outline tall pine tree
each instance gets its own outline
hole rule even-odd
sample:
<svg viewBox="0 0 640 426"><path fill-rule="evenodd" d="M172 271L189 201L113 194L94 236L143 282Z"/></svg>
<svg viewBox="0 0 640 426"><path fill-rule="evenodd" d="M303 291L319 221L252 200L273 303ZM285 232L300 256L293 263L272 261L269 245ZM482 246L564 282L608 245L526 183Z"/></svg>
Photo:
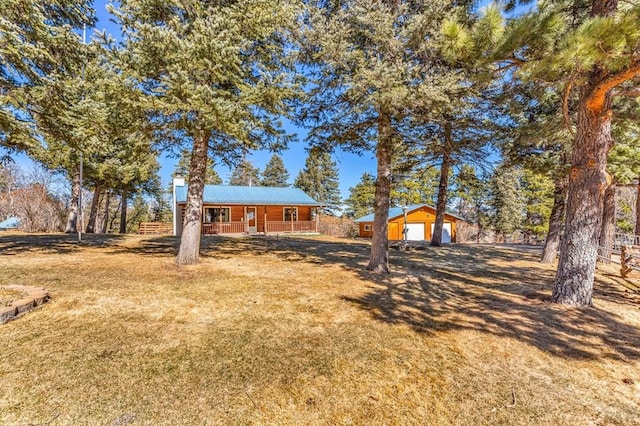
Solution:
<svg viewBox="0 0 640 426"><path fill-rule="evenodd" d="M249 150L262 147L269 148L287 142L276 117L289 110L287 101L297 95L288 72L291 68L286 54L291 45L290 30L296 29L301 3L270 0L243 0L231 2L160 0L121 0L116 14L123 29L127 53L122 59L123 70L137 85L148 98L147 106L153 113L153 123L166 133L168 141L190 142L192 146L186 210L177 262L181 264L197 264L199 257L203 192L209 152L217 156L217 160L233 165Z"/></svg>
<svg viewBox="0 0 640 426"><path fill-rule="evenodd" d="M336 163L331 159L331 155L327 151L312 150L306 159L305 166L299 173L294 182L293 186L299 188L314 199L323 205L325 212L329 213L338 208L341 203L339 184L339 176Z"/></svg>
<svg viewBox="0 0 640 426"><path fill-rule="evenodd" d="M289 173L286 168L282 159L279 155L275 154L270 158L262 174L261 186L280 187L285 187L289 186L288 179L289 181Z"/></svg>

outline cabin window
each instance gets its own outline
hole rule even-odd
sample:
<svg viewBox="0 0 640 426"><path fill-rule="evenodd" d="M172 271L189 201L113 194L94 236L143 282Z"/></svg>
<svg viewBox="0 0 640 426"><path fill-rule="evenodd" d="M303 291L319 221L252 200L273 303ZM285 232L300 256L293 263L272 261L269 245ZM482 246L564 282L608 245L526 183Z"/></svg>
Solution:
<svg viewBox="0 0 640 426"><path fill-rule="evenodd" d="M364 231L371 231L371 225L364 225Z"/></svg>
<svg viewBox="0 0 640 426"><path fill-rule="evenodd" d="M283 209L283 213L284 221L297 221L298 219L298 209L295 207L286 207Z"/></svg>
<svg viewBox="0 0 640 426"><path fill-rule="evenodd" d="M212 208L205 208L204 223L224 222L231 222L230 207L214 207Z"/></svg>

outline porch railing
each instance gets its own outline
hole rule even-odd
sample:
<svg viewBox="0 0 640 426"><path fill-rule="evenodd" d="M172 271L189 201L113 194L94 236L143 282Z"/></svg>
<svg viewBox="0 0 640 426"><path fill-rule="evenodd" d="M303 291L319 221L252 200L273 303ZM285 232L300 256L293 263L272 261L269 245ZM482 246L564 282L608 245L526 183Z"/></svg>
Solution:
<svg viewBox="0 0 640 426"><path fill-rule="evenodd" d="M265 233L289 233L312 232L317 232L318 230L316 221L270 221L265 223Z"/></svg>
<svg viewBox="0 0 640 426"><path fill-rule="evenodd" d="M202 226L202 235L228 234L239 234L248 232L247 226L247 222L239 221L234 222L225 222L203 223Z"/></svg>

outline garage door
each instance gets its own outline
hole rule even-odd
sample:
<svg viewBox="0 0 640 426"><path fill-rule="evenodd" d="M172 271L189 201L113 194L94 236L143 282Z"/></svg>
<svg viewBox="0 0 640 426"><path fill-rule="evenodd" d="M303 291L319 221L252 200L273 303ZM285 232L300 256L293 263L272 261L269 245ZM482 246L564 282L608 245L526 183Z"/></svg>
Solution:
<svg viewBox="0 0 640 426"><path fill-rule="evenodd" d="M407 240L420 241L425 239L425 223L407 223Z"/></svg>
<svg viewBox="0 0 640 426"><path fill-rule="evenodd" d="M441 242L444 243L451 243L451 234L452 236L451 229L451 223L444 223L443 226L442 237ZM434 228L434 224L431 224L431 234L433 235Z"/></svg>

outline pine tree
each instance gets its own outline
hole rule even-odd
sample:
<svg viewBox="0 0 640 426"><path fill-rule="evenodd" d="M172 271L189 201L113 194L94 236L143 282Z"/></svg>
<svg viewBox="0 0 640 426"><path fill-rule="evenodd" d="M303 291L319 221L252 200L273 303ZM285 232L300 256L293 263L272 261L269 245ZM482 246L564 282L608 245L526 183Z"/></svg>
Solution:
<svg viewBox="0 0 640 426"><path fill-rule="evenodd" d="M476 238L478 242L490 228L491 224L491 215L489 210L490 186L486 179L477 176L475 168L471 165L465 164L460 169L453 179L454 193L457 202L456 208L457 214L468 222L476 224L478 228L478 232Z"/></svg>
<svg viewBox="0 0 640 426"><path fill-rule="evenodd" d="M278 154L274 154L266 165L262 174L261 186L278 187L288 187L289 172L287 170L282 159Z"/></svg>
<svg viewBox="0 0 640 426"><path fill-rule="evenodd" d="M419 157L408 154L407 156L394 162L392 184L390 196L390 205L403 206L418 204L423 204L434 205L437 187L438 177L438 169L432 166L420 164L416 161L406 161L407 158L413 160Z"/></svg>
<svg viewBox="0 0 640 426"><path fill-rule="evenodd" d="M244 186L260 186L260 169L252 165L252 163L247 160L244 160L233 169L229 181L229 185Z"/></svg>
<svg viewBox="0 0 640 426"><path fill-rule="evenodd" d="M349 188L350 195L345 201L346 207L347 205L346 215L357 219L366 215L373 213L375 202L375 179L371 174L364 172L359 181L354 187Z"/></svg>
<svg viewBox="0 0 640 426"><path fill-rule="evenodd" d="M524 168L521 179L522 196L524 200L525 210L525 216L522 227L524 234L525 243L531 243L531 238L540 239L544 238L548 230L549 217L550 217L554 199L553 195L554 189L554 182L547 174L539 173Z"/></svg>
<svg viewBox="0 0 640 426"><path fill-rule="evenodd" d="M153 123L162 131L169 142L181 143L188 140L192 145L186 211L177 261L180 265L198 263L199 257L203 192L209 152L217 156L216 160L231 165L236 164L248 150L263 148L277 148L287 141L276 117L289 110L289 101L298 96L290 76L291 64L286 54L291 45L290 31L296 29L300 3L269 0L242 0L234 2L215 2L200 0L185 2L150 0L121 0L116 14L123 28L127 54L122 59L123 71L141 90L148 100L146 106L153 114Z"/></svg>
<svg viewBox="0 0 640 426"><path fill-rule="evenodd" d="M367 2L349 0L342 2L323 2L318 10L311 10L308 21L309 29L305 34L303 55L311 69L313 80L309 94L310 101L305 110L303 118L312 128L309 134L310 142L321 149L331 150L337 146L356 152L374 151L377 159L375 214L370 258L367 269L377 273L389 273L387 227L392 177L393 156L397 152L404 152L405 127L414 130L410 125L413 101L418 98L442 99L447 97L445 87L440 82L454 76L442 73L434 65L443 60L433 44L438 39L441 22L455 7L450 1L417 2L383 0Z"/></svg>
<svg viewBox="0 0 640 426"><path fill-rule="evenodd" d="M591 306L598 243L603 212L607 157L613 145L611 130L614 96L624 94L626 88L636 85L640 70L640 34L637 30L637 23L640 18L640 4L631 3L618 6L618 1L592 0L588 5L578 0L546 3L536 11L514 21L502 50L511 52L509 62L520 66L523 72L536 76L544 74L546 81L554 80L564 86L565 111L574 110L576 134L573 143L564 235L560 251L560 258L552 298L553 302L578 306ZM516 50L527 55L521 58L514 54Z"/></svg>
<svg viewBox="0 0 640 426"><path fill-rule="evenodd" d="M181 152L179 159L174 168L173 176L179 175L185 177L187 182L189 179L189 169L191 158L190 150L184 149ZM212 185L222 185L223 181L215 169L215 163L210 157L207 161L205 180L205 184Z"/></svg>
<svg viewBox="0 0 640 426"><path fill-rule="evenodd" d="M327 151L321 152L316 150L312 150L307 157L304 168L299 173L294 182L294 187L299 188L315 200L322 204L326 213L332 214L332 210L338 209L341 202L339 184L339 175L336 163L331 159L331 155Z"/></svg>
<svg viewBox="0 0 640 426"><path fill-rule="evenodd" d="M42 137L30 150L31 157L53 170L63 171L70 178L72 185L72 200L66 228L66 232L76 232L80 186L80 162L81 158L84 182L95 189L86 232L95 232L98 203L103 192L113 189L120 191L136 192L139 187L155 177L159 169L157 154L151 145L153 135L149 129L147 113L136 105L137 91L121 74L117 73L112 64L110 54L96 42L86 46L86 60L81 74L62 76L32 89L31 96L30 114Z"/></svg>
<svg viewBox="0 0 640 426"><path fill-rule="evenodd" d="M493 211L492 220L492 226L495 232L502 237L503 241L507 241L508 237L521 229L525 215L525 204L521 186L521 170L514 167L507 167L503 165L496 168L492 177L490 187L490 196L489 203Z"/></svg>
<svg viewBox="0 0 640 426"><path fill-rule="evenodd" d="M556 303L578 306L591 306L595 268L604 202L604 189L607 184L606 164L608 154L613 145L611 130L615 107L613 101L616 96L633 95L640 75L640 34L637 30L637 23L640 17L640 5L636 2L624 3L608 0L559 0L540 3L537 8L512 19L507 26L503 43L498 43L494 58L499 58L499 70L506 71L505 76L547 83L563 93L561 109L568 127L575 127L575 135L573 139L564 233L552 299ZM464 45L463 40L471 37L457 26L453 44ZM519 2L511 1L509 6L514 6Z"/></svg>
<svg viewBox="0 0 640 426"><path fill-rule="evenodd" d="M30 93L33 88L64 75L79 74L84 60L84 50L79 36L73 31L82 29L84 25L91 27L95 21L94 11L90 0L44 1L0 0L0 8L2 15L0 22L0 56L2 64L0 68L0 146L27 152L38 142L37 130L32 127L31 117L29 113Z"/></svg>

